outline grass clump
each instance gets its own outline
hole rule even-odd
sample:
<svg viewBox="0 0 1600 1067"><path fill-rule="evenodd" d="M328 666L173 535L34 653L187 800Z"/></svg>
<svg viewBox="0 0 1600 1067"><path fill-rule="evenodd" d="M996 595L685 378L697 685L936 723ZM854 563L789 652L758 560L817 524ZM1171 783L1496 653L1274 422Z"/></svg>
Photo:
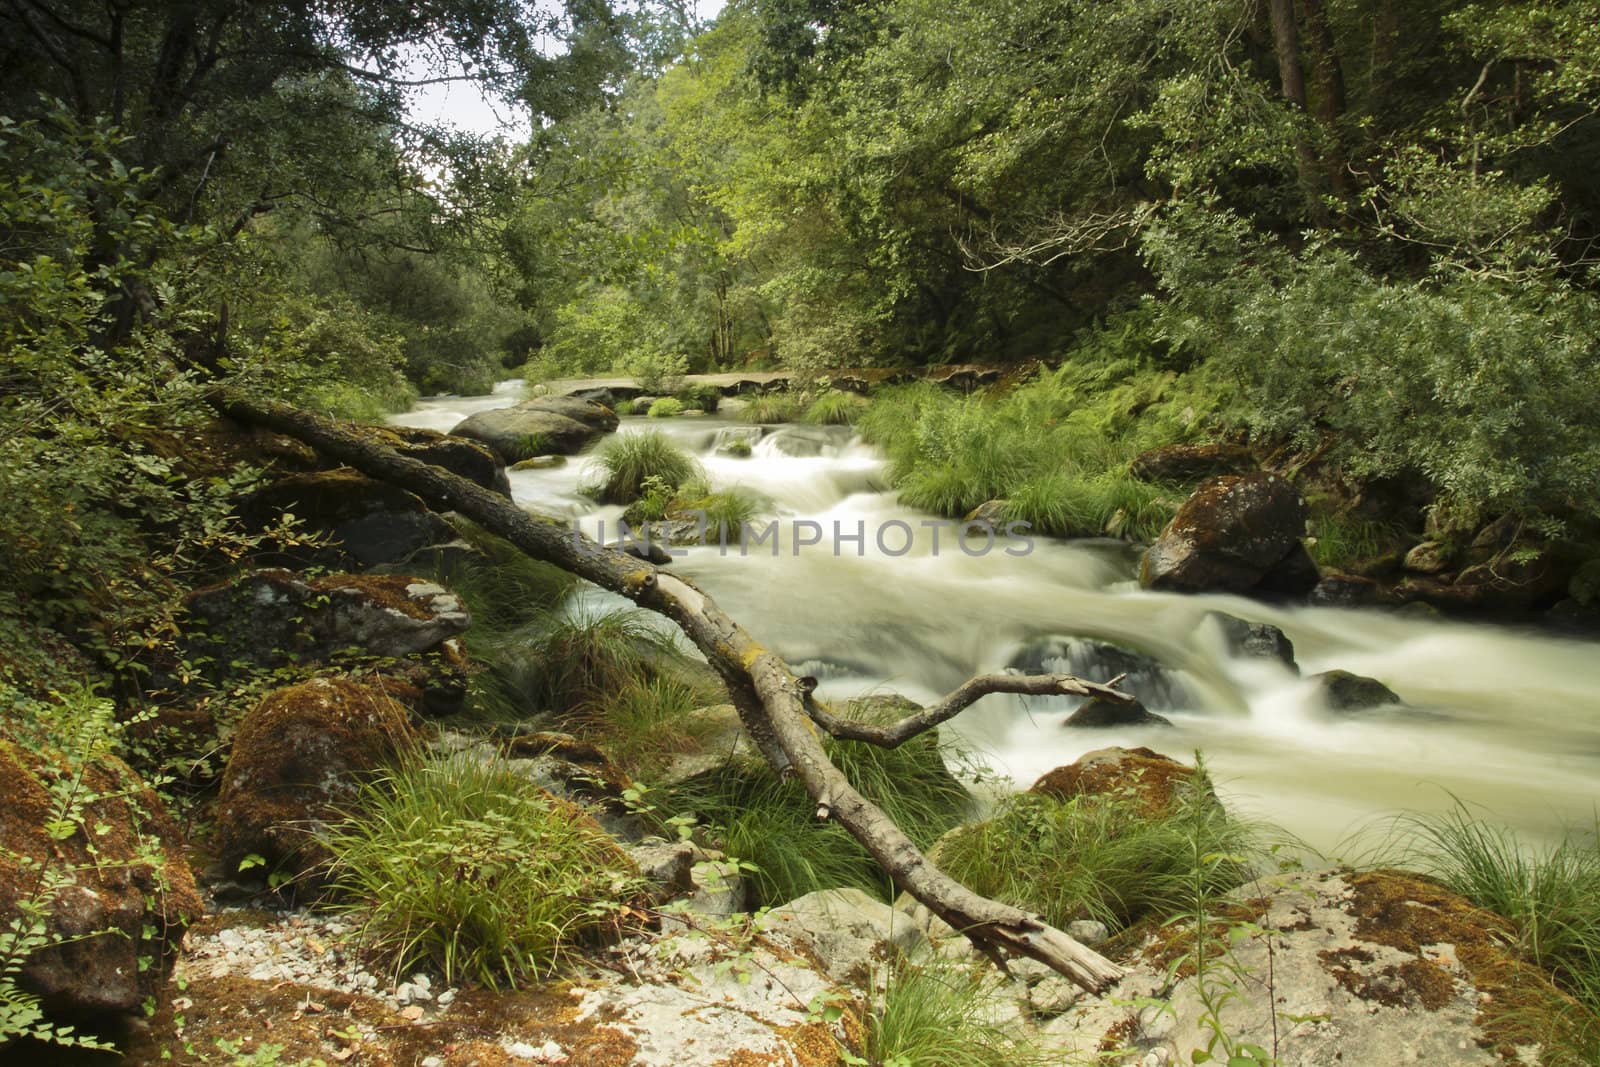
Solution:
<svg viewBox="0 0 1600 1067"><path fill-rule="evenodd" d="M998 987L983 970L930 953L918 959L898 964L890 973L882 995L875 996L866 1024L865 1052L869 1063L916 1067L1043 1067L1057 1060L993 1019L1002 1016Z"/></svg>
<svg viewBox="0 0 1600 1067"><path fill-rule="evenodd" d="M802 416L804 422L823 425L852 425L867 406L867 400L858 394L842 390L833 389L822 393L807 406Z"/></svg>
<svg viewBox="0 0 1600 1067"><path fill-rule="evenodd" d="M647 779L662 770L674 756L696 750L709 727L692 714L706 705L708 697L702 689L679 677L634 678L617 690L597 695L580 709L583 734L597 744L631 776Z"/></svg>
<svg viewBox="0 0 1600 1067"><path fill-rule="evenodd" d="M802 413L802 408L798 399L785 392L768 392L750 398L739 415L743 421L754 424L790 422L796 421Z"/></svg>
<svg viewBox="0 0 1600 1067"><path fill-rule="evenodd" d="M602 503L629 504L643 495L646 480L653 477L675 490L702 473L698 463L685 451L659 431L652 430L640 433L616 434L607 439L595 456L593 471L598 480L583 491Z"/></svg>
<svg viewBox="0 0 1600 1067"><path fill-rule="evenodd" d="M1441 880L1446 886L1483 908L1508 919L1516 933L1518 952L1531 962L1550 972L1557 982L1579 997L1590 1009L1600 1012L1600 848L1592 834L1583 840L1570 835L1555 845L1536 850L1520 843L1509 829L1486 822L1460 803L1446 813L1406 816L1401 822L1410 831L1409 862Z"/></svg>
<svg viewBox="0 0 1600 1067"><path fill-rule="evenodd" d="M721 399L721 392L714 386L706 384L688 385L677 391L675 396L686 408L699 410L709 414L717 413Z"/></svg>
<svg viewBox="0 0 1600 1067"><path fill-rule="evenodd" d="M698 497L681 499L673 504L673 511L696 511L705 513L706 535L708 542L714 539L718 544L739 543L744 526L772 507L771 501L761 493L743 486L735 486L728 489L706 493Z"/></svg>
<svg viewBox="0 0 1600 1067"><path fill-rule="evenodd" d="M1200 770L1176 785L1170 805L1153 807L1128 790L1063 798L1023 793L1005 801L990 820L963 829L940 844L937 861L945 871L980 894L1036 912L1057 928L1080 919L1100 920L1114 932L1147 918L1166 919L1194 908L1198 889L1204 898L1215 898L1249 879L1252 864L1245 858L1258 855L1257 830L1227 814Z"/></svg>
<svg viewBox="0 0 1600 1067"><path fill-rule="evenodd" d="M1071 537L1111 535L1146 540L1158 534L1182 500L1162 487L1142 484L1128 474L1129 461L1149 447L1194 439L1222 407L1228 390L1196 370L1180 375L1163 367L1163 358L1145 332L1131 327L1119 333L1104 329L1085 337L1067 362L1009 390L965 395L924 382L880 390L856 422L865 439L881 445L889 457L889 478L905 504L957 519L990 500L1008 500L1007 518L1030 523L1034 532Z"/></svg>
<svg viewBox="0 0 1600 1067"><path fill-rule="evenodd" d="M526 639L526 655L530 668L525 684L533 708L562 715L590 707L639 683L661 678L687 680L695 676L691 662L670 637L649 626L642 612L627 610L598 613L588 612L548 619ZM695 706L703 706L725 698L707 686L695 685Z"/></svg>
<svg viewBox="0 0 1600 1067"><path fill-rule="evenodd" d="M778 779L764 764L732 762L666 791L663 805L676 815L692 814L708 829L722 850L757 867L748 884L754 898L750 907L780 904L817 890L852 886L887 900L895 890L878 865L852 837L834 822L817 823L814 804L798 781ZM833 761L858 790L881 807L923 849L968 818L972 800L965 786L948 771L946 760L964 765L967 755L931 731L893 749L827 739L823 743ZM896 717L906 709L869 709L859 706L852 712L877 722Z"/></svg>
<svg viewBox="0 0 1600 1067"><path fill-rule="evenodd" d="M636 414L635 409L635 401L630 398L618 400L612 407L613 413L619 417L629 416Z"/></svg>
<svg viewBox="0 0 1600 1067"><path fill-rule="evenodd" d="M655 419L673 417L682 413L685 409L684 402L674 397L661 397L652 402L647 411L647 417Z"/></svg>
<svg viewBox="0 0 1600 1067"><path fill-rule="evenodd" d="M577 808L558 801L505 766L458 755L447 759L411 762L364 790L357 812L330 835L334 880L344 908L361 917L363 938L390 959L396 975L426 966L450 983L470 981L496 990L551 971L566 946L615 924L620 904L637 893L637 873L616 845Z"/></svg>
<svg viewBox="0 0 1600 1067"><path fill-rule="evenodd" d="M1313 535L1307 542L1310 553L1320 567L1343 570L1359 563L1400 552L1406 543L1404 530L1395 523L1362 518L1323 498L1313 498L1310 502L1310 525Z"/></svg>

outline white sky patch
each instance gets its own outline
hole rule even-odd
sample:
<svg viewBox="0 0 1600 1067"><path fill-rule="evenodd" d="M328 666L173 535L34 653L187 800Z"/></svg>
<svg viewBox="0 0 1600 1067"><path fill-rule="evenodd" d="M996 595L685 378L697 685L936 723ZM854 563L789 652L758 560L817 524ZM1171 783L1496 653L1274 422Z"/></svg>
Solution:
<svg viewBox="0 0 1600 1067"><path fill-rule="evenodd" d="M469 81L453 81L420 86L412 90L407 109L408 118L417 124L443 125L465 132L491 136L501 136L513 142L525 140L531 135L532 127L527 111L522 104L485 94L479 84ZM708 20L718 16L725 0L697 0L690 5L699 20ZM420 53L409 66L405 76L415 78L437 77L441 74ZM462 71L455 69L443 73L455 75Z"/></svg>

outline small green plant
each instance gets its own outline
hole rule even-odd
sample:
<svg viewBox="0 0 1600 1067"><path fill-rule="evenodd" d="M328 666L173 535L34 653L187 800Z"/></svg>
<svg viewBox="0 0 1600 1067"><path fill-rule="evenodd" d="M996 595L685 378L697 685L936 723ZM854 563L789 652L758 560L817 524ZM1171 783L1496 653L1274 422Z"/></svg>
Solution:
<svg viewBox="0 0 1600 1067"><path fill-rule="evenodd" d="M579 709L590 708L637 683L664 677L688 679L687 659L670 637L651 627L642 613L635 611L584 612L550 619L527 637L526 654L531 667L524 686L534 708L563 715ZM720 694L695 688L696 707L715 702Z"/></svg>
<svg viewBox="0 0 1600 1067"><path fill-rule="evenodd" d="M613 926L639 887L622 852L579 809L561 802L507 766L460 754L442 759L412 761L366 789L349 819L330 834L333 880L343 909L360 918L362 938L389 958L396 975L428 966L449 982L471 981L496 989L513 987L526 978L548 973L569 944Z"/></svg>
<svg viewBox="0 0 1600 1067"><path fill-rule="evenodd" d="M797 398L786 392L768 392L750 398L739 415L743 421L755 424L790 422L796 421L802 413L802 408Z"/></svg>
<svg viewBox="0 0 1600 1067"><path fill-rule="evenodd" d="M646 479L656 477L675 490L701 473L699 465L690 455L659 431L651 429L640 433L617 434L607 439L595 456L592 469L596 481L583 490L602 503L627 504L637 500L643 492Z"/></svg>
<svg viewBox="0 0 1600 1067"><path fill-rule="evenodd" d="M852 425L867 406L867 400L858 394L841 390L829 390L822 393L807 406L801 418L807 423L829 425Z"/></svg>
<svg viewBox="0 0 1600 1067"><path fill-rule="evenodd" d="M771 501L762 494L742 486L734 487L693 498L680 499L676 510L700 512L705 515L706 538L715 540L720 544L739 543L744 526L772 507Z"/></svg>
<svg viewBox="0 0 1600 1067"><path fill-rule="evenodd" d="M720 406L721 393L715 386L707 384L694 384L680 390L674 395L688 408L699 410L709 414L715 414Z"/></svg>
<svg viewBox="0 0 1600 1067"><path fill-rule="evenodd" d="M676 754L696 750L706 727L697 727L690 714L705 705L707 694L682 679L672 677L632 678L619 689L599 694L578 711L584 723L584 733L594 739L612 759L636 778L659 771Z"/></svg>
<svg viewBox="0 0 1600 1067"><path fill-rule="evenodd" d="M630 398L625 398L617 401L613 406L613 412L619 417L630 416L636 414L635 409L635 401Z"/></svg>
<svg viewBox="0 0 1600 1067"><path fill-rule="evenodd" d="M674 397L662 397L655 400L650 406L647 412L647 416L654 419L674 417L681 414L685 409L684 402Z"/></svg>

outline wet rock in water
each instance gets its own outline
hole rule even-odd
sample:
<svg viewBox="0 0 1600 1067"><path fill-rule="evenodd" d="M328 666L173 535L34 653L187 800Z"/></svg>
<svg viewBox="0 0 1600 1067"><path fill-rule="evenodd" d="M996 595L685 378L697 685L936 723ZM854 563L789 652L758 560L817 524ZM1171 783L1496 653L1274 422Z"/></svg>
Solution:
<svg viewBox="0 0 1600 1067"><path fill-rule="evenodd" d="M329 538L333 545L316 549L291 546L284 554L295 563L366 567L401 561L426 546L454 540L455 530L443 519L428 509L419 496L347 469L290 475L245 497L237 509L244 528L257 533L276 525L285 513L294 515L304 531Z"/></svg>
<svg viewBox="0 0 1600 1067"><path fill-rule="evenodd" d="M486 444L510 464L547 454L568 455L576 453L597 437L615 430L619 421L609 407L571 397L553 397L526 401L511 407L480 412L468 417L451 430L452 435L474 439Z"/></svg>
<svg viewBox="0 0 1600 1067"><path fill-rule="evenodd" d="M1390 705L1403 705L1404 701L1380 681L1341 670L1331 670L1314 675L1309 679L1317 685L1319 698L1330 711L1337 712L1359 711Z"/></svg>
<svg viewBox="0 0 1600 1067"><path fill-rule="evenodd" d="M1405 554L1403 564L1405 569L1412 572L1431 575L1440 573L1448 569L1451 563L1453 554L1448 545L1435 541L1426 541L1414 546Z"/></svg>
<svg viewBox="0 0 1600 1067"><path fill-rule="evenodd" d="M769 911L758 924L763 933L809 950L822 962L828 975L838 981L854 984L867 984L873 971L881 969L894 952L909 954L926 941L922 931L892 907L854 888L817 891Z"/></svg>
<svg viewBox="0 0 1600 1067"><path fill-rule="evenodd" d="M1239 658L1255 658L1276 660L1297 673L1299 668L1295 660L1293 644L1280 628L1269 624L1252 622L1221 612L1208 612L1205 618L1218 626L1229 655Z"/></svg>
<svg viewBox="0 0 1600 1067"><path fill-rule="evenodd" d="M510 469L514 471L520 471L554 469L564 467L567 463L567 457L559 455L545 455L533 457L516 462Z"/></svg>
<svg viewBox="0 0 1600 1067"><path fill-rule="evenodd" d="M1219 475L1241 474L1256 470L1258 466L1250 449L1243 446L1220 443L1207 444L1179 444L1159 447L1143 452L1131 462L1130 471L1133 477L1149 482L1192 482Z"/></svg>
<svg viewBox="0 0 1600 1067"><path fill-rule="evenodd" d="M1032 674L1049 673L1070 674L1089 681L1105 683L1119 676L1123 677L1117 688L1135 697L1146 706L1164 710L1182 707L1192 702L1180 675L1144 653L1093 639L1073 637L1045 637L1030 642L1009 659L1006 667Z"/></svg>
<svg viewBox="0 0 1600 1067"><path fill-rule="evenodd" d="M848 443L853 434L849 427L835 426L816 426L796 424L784 424L763 439L776 453L784 456L800 458L822 456L836 451Z"/></svg>
<svg viewBox="0 0 1600 1067"><path fill-rule="evenodd" d="M1006 523L1006 513L1010 501L997 499L985 502L965 515L963 522L968 523L985 523L996 529L1002 529Z"/></svg>
<svg viewBox="0 0 1600 1067"><path fill-rule="evenodd" d="M248 855L258 855L266 861L266 872L279 871L301 877L297 888L317 888L322 882L321 866L331 857L319 837L327 824L340 818L358 793L361 783L418 743L405 708L378 685L343 679L320 678L269 693L238 724L217 805L217 848L224 874L233 874Z"/></svg>
<svg viewBox="0 0 1600 1067"><path fill-rule="evenodd" d="M1171 720L1151 712L1140 702L1123 703L1097 696L1089 699L1072 713L1065 722L1064 726L1078 728L1097 728L1123 726L1172 726Z"/></svg>
<svg viewBox="0 0 1600 1067"><path fill-rule="evenodd" d="M1333 607L1354 607L1375 605L1385 602L1386 598L1381 585L1373 578L1340 573L1330 573L1322 578L1308 596L1308 602L1315 605Z"/></svg>
<svg viewBox="0 0 1600 1067"><path fill-rule="evenodd" d="M1196 776L1194 769L1144 747L1134 748L1109 747L1087 753L1074 763L1051 771L1036 781L1029 792L1063 799L1125 792L1137 796L1147 811L1160 812L1170 809L1179 793Z"/></svg>
<svg viewBox="0 0 1600 1067"><path fill-rule="evenodd" d="M24 920L19 906L38 903L43 878L62 877L64 885L43 895L43 945L26 956L14 978L22 990L40 997L47 1017L58 1024L111 1024L141 1012L147 998L161 1004L169 995L169 980L187 926L205 911L183 853L182 838L159 797L121 760L108 756L84 767L74 785L75 767L59 752L0 738L0 925ZM67 825L51 825L59 818L60 790L65 784L82 807Z"/></svg>
<svg viewBox="0 0 1600 1067"><path fill-rule="evenodd" d="M1145 588L1183 592L1224 591L1242 593L1296 595L1307 593L1317 582L1316 568L1302 544L1307 513L1304 501L1290 483L1269 473L1213 477L1202 483L1143 557L1139 574Z"/></svg>
<svg viewBox="0 0 1600 1067"><path fill-rule="evenodd" d="M1351 1064L1431 1063L1486 1067L1503 1061L1497 1051L1536 1045L1568 1002L1543 972L1516 957L1506 922L1418 875L1382 870L1362 873L1329 870L1270 875L1233 892L1223 912L1254 932L1218 941L1236 972L1263 980L1232 987L1215 1023L1236 1041L1274 1049L1277 1062L1312 1067L1344 1067ZM1204 1047L1215 1032L1206 1025L1217 994L1191 972L1171 970L1179 955L1193 952L1192 935L1181 926L1181 937L1153 937L1122 981L1100 996L1080 998L1041 1028L1042 1039L1067 1062L1090 1062L1098 1049L1131 1043L1140 1062L1179 1062L1178 1051ZM1129 1004L1157 994L1164 1004L1129 1033Z"/></svg>

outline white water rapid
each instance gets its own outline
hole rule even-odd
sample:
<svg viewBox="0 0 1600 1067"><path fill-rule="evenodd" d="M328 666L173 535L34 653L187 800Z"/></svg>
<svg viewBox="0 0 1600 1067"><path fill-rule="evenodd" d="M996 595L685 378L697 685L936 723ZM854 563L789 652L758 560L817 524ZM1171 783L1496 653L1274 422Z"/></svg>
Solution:
<svg viewBox="0 0 1600 1067"><path fill-rule="evenodd" d="M1240 597L1148 594L1133 581L1137 555L1121 543L1036 540L1026 555L1020 542L998 541L986 555L966 555L945 530L934 553L928 515L902 507L883 483L881 456L845 432L805 427L769 428L746 460L714 455L718 434L748 432L720 417L652 420L630 416L618 432L660 429L698 456L715 488L743 485L768 496L781 533L776 547L696 546L672 564L799 672L818 676L825 697L893 690L926 702L973 674L1014 665L1063 670L1095 654L1086 642L1107 642L1146 653L1166 667L1144 700L1175 726L1095 729L1062 726L1074 701L991 696L954 722L994 772L1024 788L1044 772L1104 745L1146 745L1186 761L1199 749L1230 804L1268 818L1322 851L1348 855L1353 831L1371 832L1392 812L1448 808L1453 794L1536 839L1595 828L1600 767L1600 645L1537 632L1353 610L1272 607ZM1290 638L1305 676L1335 667L1382 680L1409 705L1338 717L1321 711L1308 682L1270 661L1230 659L1208 614L1212 610L1279 626ZM599 508L578 493L586 461L577 456L564 468L510 474L515 499L532 510L576 521L592 535L604 519L611 540L620 508ZM473 411L512 403L517 395L509 384L491 398L428 400L394 422L445 430ZM846 536L864 528L865 541L834 543L835 522Z"/></svg>

